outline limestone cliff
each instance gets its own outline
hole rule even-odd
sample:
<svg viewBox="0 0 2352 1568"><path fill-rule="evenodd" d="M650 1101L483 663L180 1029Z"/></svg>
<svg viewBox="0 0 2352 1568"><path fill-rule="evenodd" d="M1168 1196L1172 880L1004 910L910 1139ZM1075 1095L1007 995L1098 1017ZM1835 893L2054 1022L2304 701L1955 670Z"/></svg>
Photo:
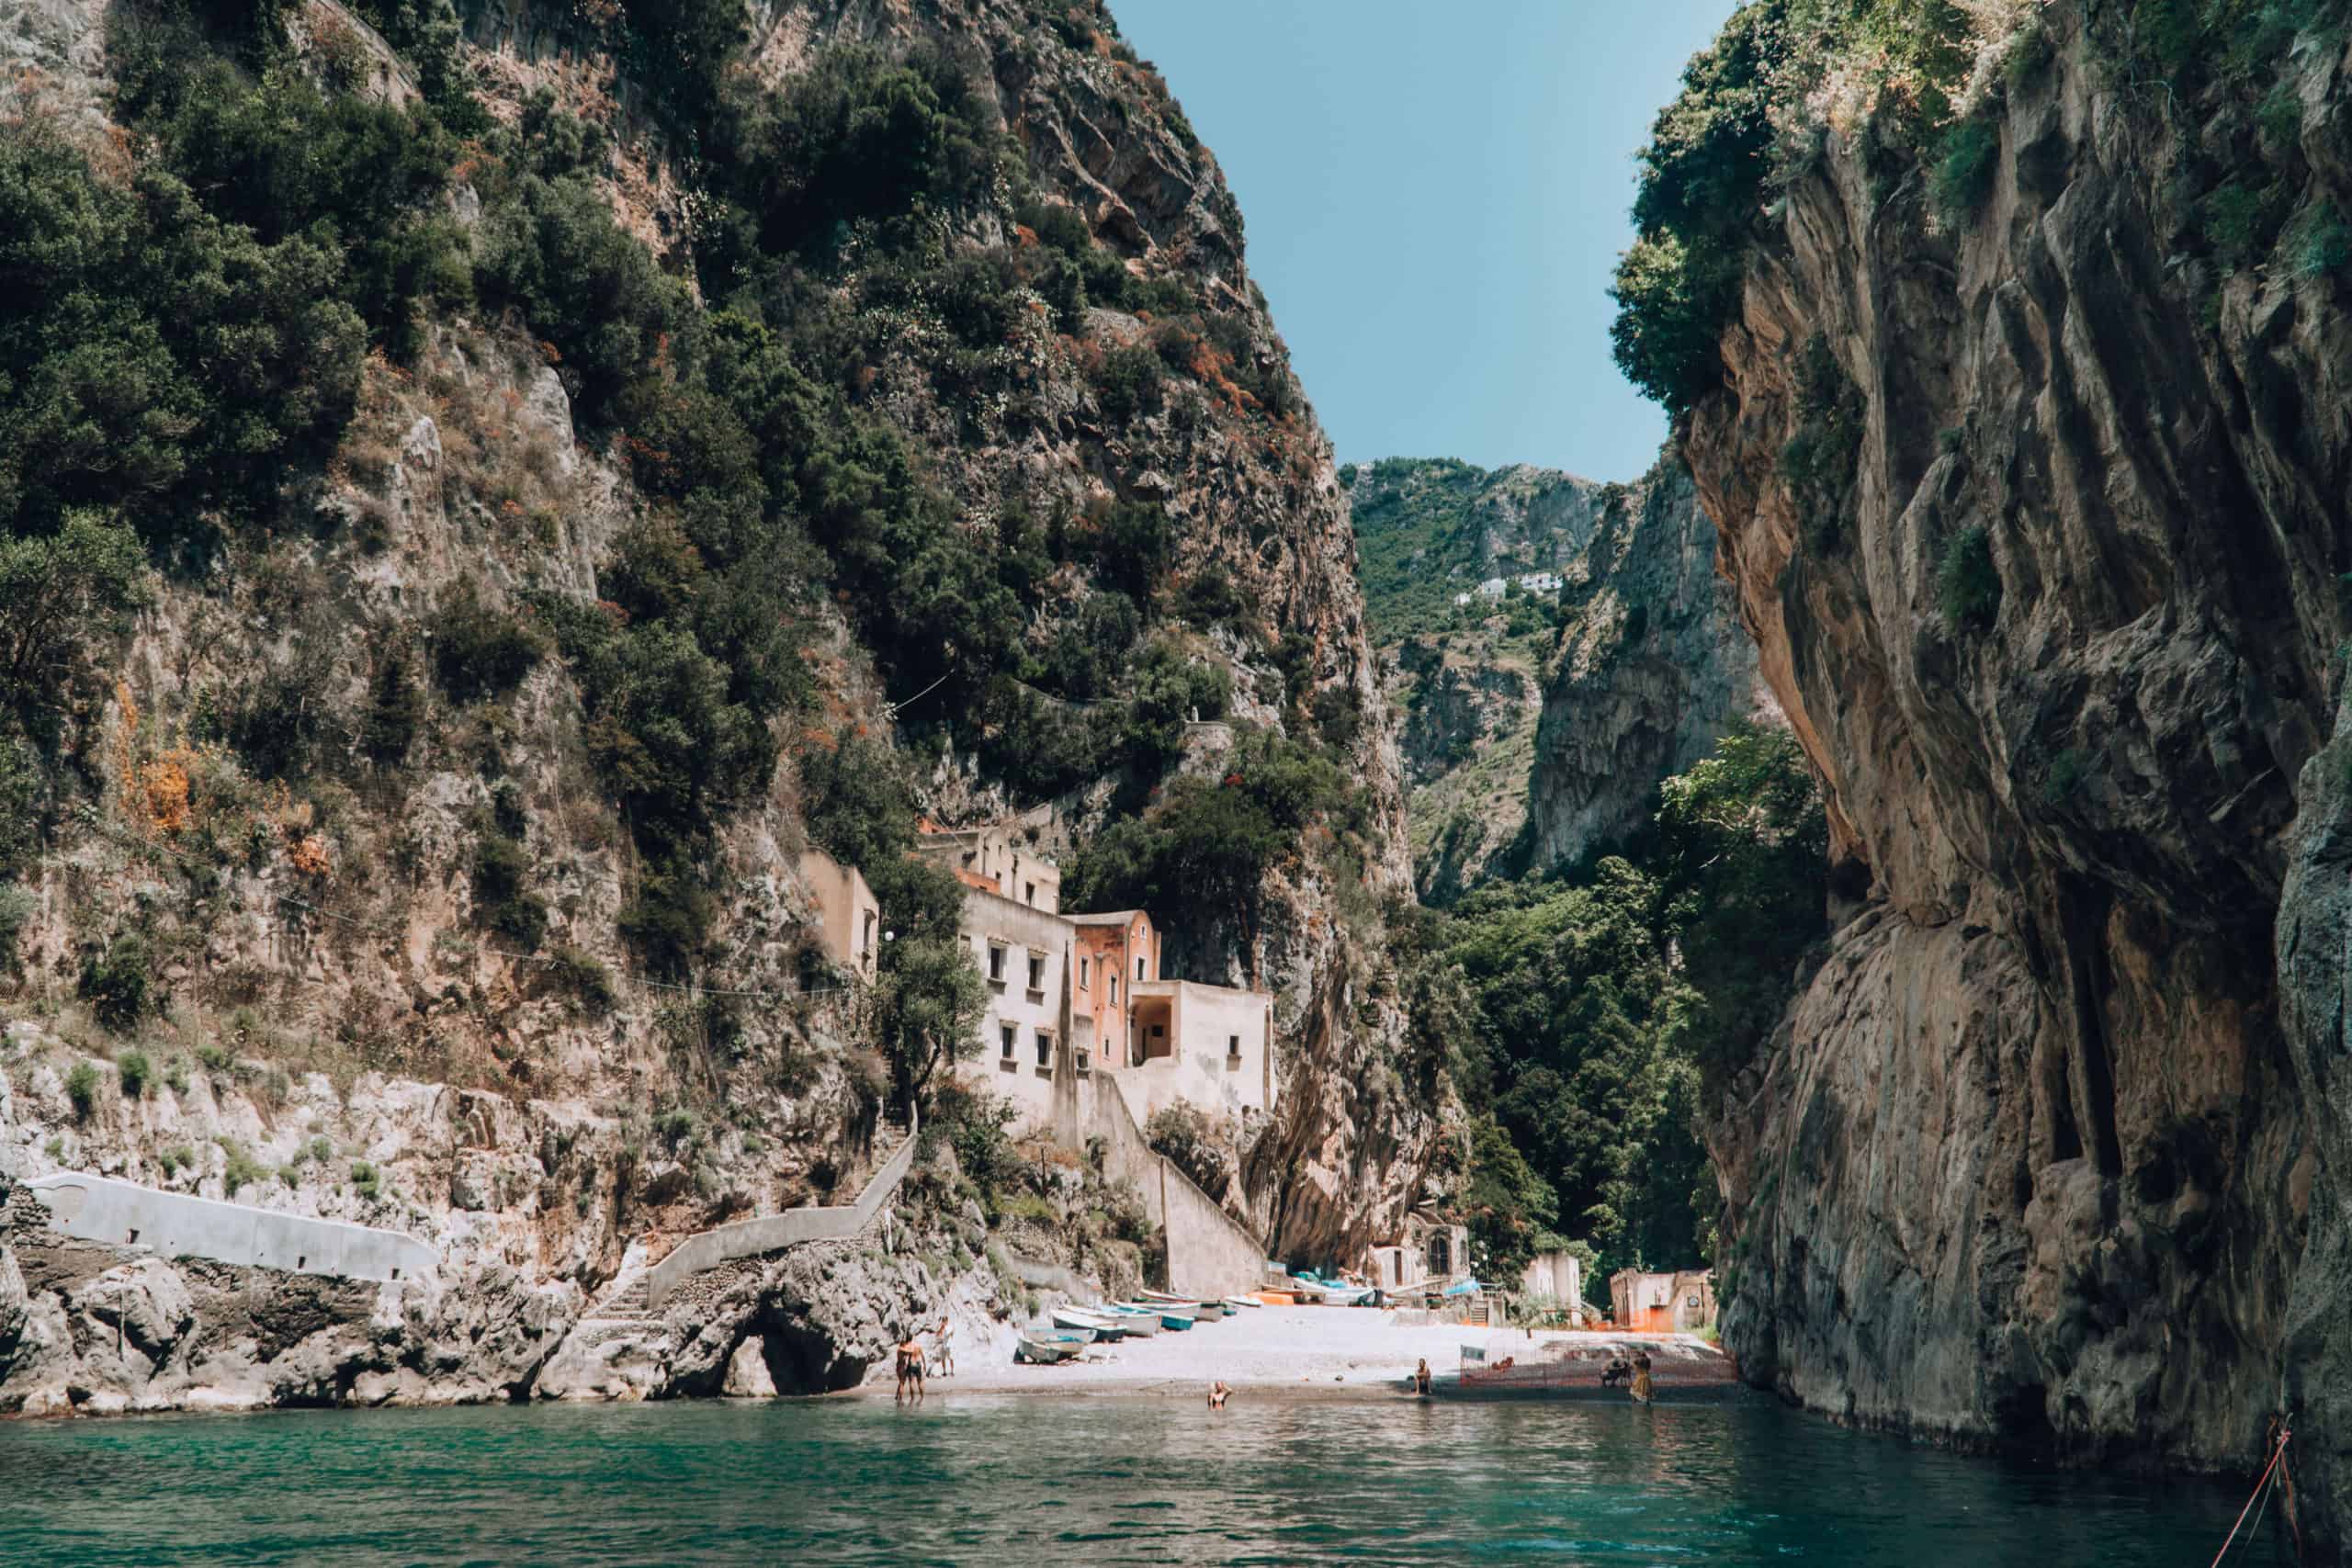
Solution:
<svg viewBox="0 0 2352 1568"><path fill-rule="evenodd" d="M7 840L7 1140L20 1175L63 1168L413 1230L449 1256L448 1300L398 1326L369 1291L311 1313L294 1358L237 1326L234 1299L311 1290L301 1280L214 1279L198 1265L62 1249L32 1225L0 1248L0 1404L167 1404L509 1397L555 1366L567 1394L711 1392L749 1336L765 1335L779 1383L854 1382L905 1315L947 1301L1004 1309L951 1157L913 1186L946 1271L910 1262L902 1229L856 1255L741 1272L630 1371L582 1367L573 1331L643 1247L726 1219L853 1190L869 1167L881 1109L865 996L826 964L797 854L807 840L800 757L848 732L921 748L917 806L949 822L1020 813L1065 852L1139 804L1114 755L1074 785L1009 776L998 707L922 708L822 589L794 630L813 695L771 726L777 764L718 814L697 852L703 939L684 968L648 961L636 919L652 866L608 770L580 664L553 657L548 622L575 613L616 623L615 540L665 505L645 491L649 445L576 426L577 370L514 316L437 305L412 355L369 356L333 459L288 476L265 515L219 530L206 571L153 571L128 636L93 649L99 695L67 711L60 756L0 755L34 830ZM1242 255L1240 213L1166 87L1093 6L811 0L750 9L739 73L773 87L843 49L933 50L967 73L1039 201L1079 217L1068 244L1136 296L1064 318L1016 290L999 342L956 349L934 300L852 271L823 283L830 321L854 321L873 354L850 368L860 408L888 422L963 533L1032 550L1043 519L1080 535L1119 505L1164 519L1164 559L1136 570L1177 662L1216 669L1232 692L1227 722L1190 727L1177 768L1211 769L1239 727L1291 734L1343 762L1362 812L1267 868L1258 930L1196 931L1185 972L1278 992L1283 1109L1258 1138L1243 1207L1312 1257L1420 1201L1445 1097L1386 1091L1407 1024L1393 996L1365 996L1382 897L1408 886L1395 729L1378 698L1340 486ZM511 3L464 6L455 61L493 122L514 123L538 89L603 133L594 186L625 231L693 274L696 168L673 141L676 105L639 76L610 11ZM91 130L108 98L106 6L60 1L7 39L17 105L110 157L135 139ZM416 73L350 10L317 0L288 17L290 65L406 103ZM1039 241L996 196L934 236L935 254L997 267ZM1103 593L1093 557L1047 560L1027 653L1046 662L1058 627ZM515 678L471 691L439 649L520 626ZM139 1366L87 1360L113 1301L179 1326L141 1341ZM1150 300L1183 300L1214 339L1157 335ZM1158 357L1156 387L1116 402L1103 367ZM460 233L483 221L465 161L446 205ZM811 1269L856 1271L845 1303L812 1305ZM1033 692L1027 716L1089 705Z"/></svg>
<svg viewBox="0 0 2352 1568"><path fill-rule="evenodd" d="M1669 453L1632 487L1604 487L1589 538L1562 573L1560 637L1545 666L1529 791L1527 840L1520 855L1531 869L1567 863L1634 830L1647 816L1657 783L1702 760L1734 721L1770 716L1773 703L1758 680L1755 647L1737 624L1730 584L1715 572L1712 535L1687 469Z"/></svg>
<svg viewBox="0 0 2352 1568"><path fill-rule="evenodd" d="M1757 679L1754 647L1738 626L1729 585L1714 572L1712 530L1681 463L1668 454L1634 485L1603 484L1524 464L1489 472L1456 461L1391 459L1346 469L1373 628L1391 703L1399 711L1417 885L1423 898L1444 903L1487 874L1549 870L1637 828L1657 782L1700 759L1730 721L1770 705Z"/></svg>
<svg viewBox="0 0 2352 1568"><path fill-rule="evenodd" d="M2309 1530L2336 1531L2345 1470L2340 1115L2330 1100L2344 979L2334 894L2340 770L2324 760L2340 685L2352 441L2343 375L2352 355L2343 264L2318 238L2352 202L2351 56L2337 28L2290 37L2257 125L2218 55L2154 81L2146 39L2112 6L2030 7L1981 60L1960 115L1977 127L1937 178L1824 92L1791 117L1713 386L1697 397L1679 432L1766 677L1827 787L1841 931L1774 1041L1714 1111L1731 1248L1723 1332L1750 1377L1840 1417L1957 1439L2211 1466L2248 1463L2274 1407L2293 1404ZM2258 182L2267 207L2253 245L2215 219ZM1850 417L1850 478L1816 453Z"/></svg>

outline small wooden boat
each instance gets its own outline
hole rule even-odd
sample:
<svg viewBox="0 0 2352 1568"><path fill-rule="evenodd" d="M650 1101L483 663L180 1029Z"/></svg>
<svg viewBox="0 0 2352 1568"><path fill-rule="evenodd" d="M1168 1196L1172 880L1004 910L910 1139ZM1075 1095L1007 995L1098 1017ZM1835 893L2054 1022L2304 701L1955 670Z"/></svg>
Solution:
<svg viewBox="0 0 2352 1568"><path fill-rule="evenodd" d="M1255 1309L1262 1306L1263 1303L1246 1295L1230 1295L1222 1298L1222 1304L1231 1312L1237 1312L1242 1309Z"/></svg>
<svg viewBox="0 0 2352 1568"><path fill-rule="evenodd" d="M1196 1314L1171 1304L1145 1302L1125 1303L1136 1310L1148 1311L1156 1314L1164 1327L1171 1330L1189 1331L1194 1325Z"/></svg>
<svg viewBox="0 0 2352 1568"><path fill-rule="evenodd" d="M1157 1311L1109 1303L1096 1310L1103 1315L1116 1321L1126 1334L1135 1337L1149 1337L1159 1334L1163 1326Z"/></svg>
<svg viewBox="0 0 2352 1568"><path fill-rule="evenodd" d="M1225 1314L1222 1301L1209 1301L1180 1296L1171 1293L1147 1290L1140 1292L1141 1299L1158 1304L1175 1307L1193 1314L1197 1321L1212 1322L1220 1320Z"/></svg>
<svg viewBox="0 0 2352 1568"><path fill-rule="evenodd" d="M1328 1280L1307 1276L1300 1276L1294 1279L1293 1287L1301 1303L1342 1306L1361 1304L1369 1301L1375 1292L1372 1286L1351 1286L1337 1280Z"/></svg>
<svg viewBox="0 0 2352 1568"><path fill-rule="evenodd" d="M1077 1308L1059 1308L1050 1314L1052 1324L1058 1329L1091 1332L1100 1338L1114 1341L1136 1331L1131 1325L1133 1320L1125 1320L1112 1314Z"/></svg>
<svg viewBox="0 0 2352 1568"><path fill-rule="evenodd" d="M1069 1360L1077 1355L1096 1337L1091 1330L1036 1331L1025 1330L1020 1333L1015 1359L1035 1364L1052 1364Z"/></svg>

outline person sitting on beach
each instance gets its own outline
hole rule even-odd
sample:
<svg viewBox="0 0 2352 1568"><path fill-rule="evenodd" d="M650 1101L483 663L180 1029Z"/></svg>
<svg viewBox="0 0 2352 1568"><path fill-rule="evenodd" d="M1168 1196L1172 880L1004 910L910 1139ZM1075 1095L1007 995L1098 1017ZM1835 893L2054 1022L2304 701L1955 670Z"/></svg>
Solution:
<svg viewBox="0 0 2352 1568"><path fill-rule="evenodd" d="M1430 1394L1432 1376L1427 1360L1424 1357L1419 1360L1414 1374L1414 1382L1417 1393L1424 1398Z"/></svg>
<svg viewBox="0 0 2352 1568"><path fill-rule="evenodd" d="M1221 1380L1214 1382L1208 1393L1207 1401L1208 1407L1214 1410L1223 1410L1232 1391L1229 1386Z"/></svg>

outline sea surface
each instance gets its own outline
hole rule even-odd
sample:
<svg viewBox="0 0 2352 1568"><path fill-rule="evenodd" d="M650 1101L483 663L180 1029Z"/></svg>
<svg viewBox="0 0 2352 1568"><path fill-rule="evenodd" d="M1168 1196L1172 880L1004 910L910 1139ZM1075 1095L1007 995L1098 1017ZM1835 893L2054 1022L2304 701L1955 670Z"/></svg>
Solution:
<svg viewBox="0 0 2352 1568"><path fill-rule="evenodd" d="M1045 1398L944 1393L907 1409L880 1399L270 1414L0 1423L0 1564L989 1564L1255 1563L1868 1564L1879 1568L2208 1565L2245 1498L2245 1485L2029 1470L1839 1429L1761 1399L1675 1406L1237 1401L1222 1414L1169 1397ZM2275 1513L2233 1563L2287 1563Z"/></svg>

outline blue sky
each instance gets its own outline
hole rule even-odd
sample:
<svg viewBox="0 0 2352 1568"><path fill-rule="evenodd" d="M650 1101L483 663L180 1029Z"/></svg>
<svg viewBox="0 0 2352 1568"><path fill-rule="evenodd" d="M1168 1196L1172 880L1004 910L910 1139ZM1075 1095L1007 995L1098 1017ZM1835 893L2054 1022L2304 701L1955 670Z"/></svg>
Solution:
<svg viewBox="0 0 2352 1568"><path fill-rule="evenodd" d="M1125 38L1160 70L1222 165L1245 213L1250 269L1267 295L1304 384L1343 462L1393 456L1455 456L1487 467L1525 460L1603 479L1631 479L1648 467L1665 433L1664 416L1621 378L1609 356L1607 280L1630 237L1633 156L1687 62L1735 7L1726 0L1110 0Z"/></svg>

